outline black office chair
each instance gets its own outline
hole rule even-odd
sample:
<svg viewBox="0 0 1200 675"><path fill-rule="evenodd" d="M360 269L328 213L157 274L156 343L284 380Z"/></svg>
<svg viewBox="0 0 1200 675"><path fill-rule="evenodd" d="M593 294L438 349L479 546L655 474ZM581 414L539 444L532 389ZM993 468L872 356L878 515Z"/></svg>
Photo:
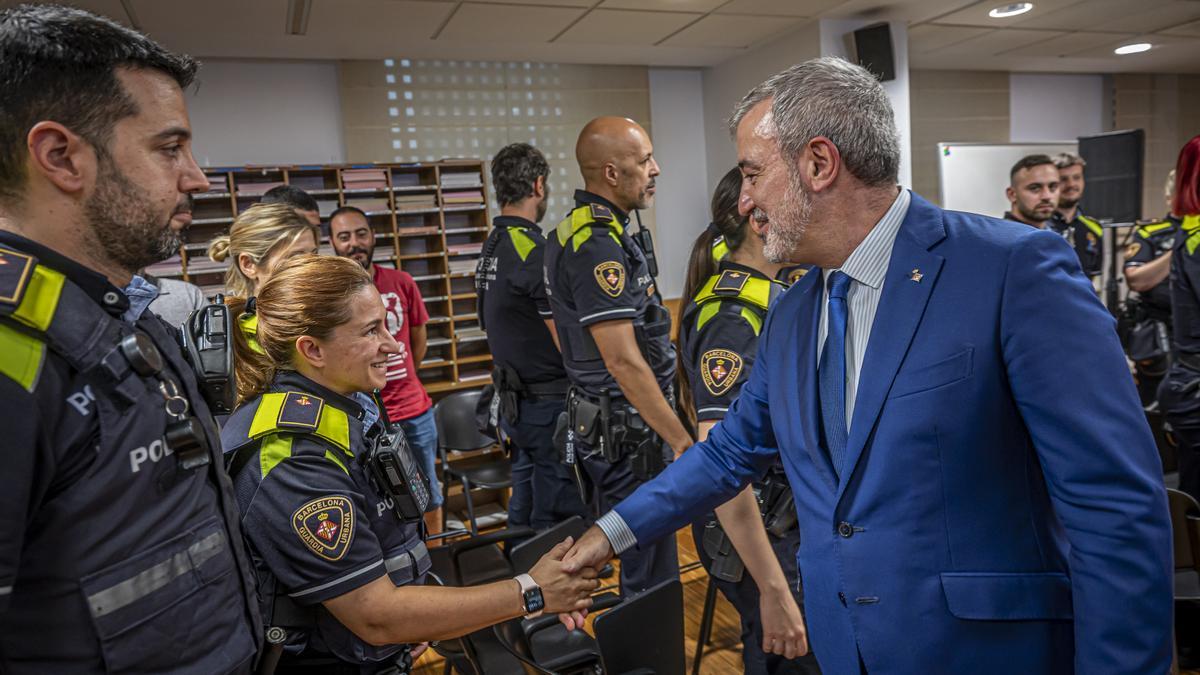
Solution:
<svg viewBox="0 0 1200 675"><path fill-rule="evenodd" d="M468 466L454 466L449 463L447 453L478 451L497 445L495 440L478 432L476 425L475 414L480 392L476 390L452 393L434 405L434 414L438 432L438 449L442 470L443 504L448 494L450 478L456 479L462 484L467 510L469 532L473 536L478 534L474 505L471 493L472 489L495 489L510 488L512 484L510 459L502 453L494 453L485 460L470 462ZM443 509L443 530L445 527L446 513Z"/></svg>
<svg viewBox="0 0 1200 675"><path fill-rule="evenodd" d="M697 642L694 655L692 675L699 675L705 648L711 644L711 634L717 601L718 588L711 575L708 579L704 605L702 613Z"/></svg>
<svg viewBox="0 0 1200 675"><path fill-rule="evenodd" d="M627 600L597 618L593 624L601 652L605 673L612 675L632 673L653 673L657 675L681 675L685 674L684 627L682 585L678 579L671 579Z"/></svg>

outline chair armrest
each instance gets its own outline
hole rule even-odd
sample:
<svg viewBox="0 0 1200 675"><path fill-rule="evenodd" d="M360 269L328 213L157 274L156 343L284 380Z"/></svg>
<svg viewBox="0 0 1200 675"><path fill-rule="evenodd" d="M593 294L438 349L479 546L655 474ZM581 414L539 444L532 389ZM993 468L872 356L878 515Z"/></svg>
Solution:
<svg viewBox="0 0 1200 675"><path fill-rule="evenodd" d="M529 639L538 632L551 628L560 623L557 615L550 614L522 621L522 628ZM615 593L607 592L593 596L593 606L588 610L590 614L613 608L622 603L622 597Z"/></svg>

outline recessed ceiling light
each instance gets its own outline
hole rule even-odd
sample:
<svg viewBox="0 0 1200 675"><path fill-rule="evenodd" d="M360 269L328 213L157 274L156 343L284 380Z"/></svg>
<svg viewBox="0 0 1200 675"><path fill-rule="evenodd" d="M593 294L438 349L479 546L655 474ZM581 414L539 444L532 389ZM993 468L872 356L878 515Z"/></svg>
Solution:
<svg viewBox="0 0 1200 675"><path fill-rule="evenodd" d="M989 12L989 17L994 18L1008 18L1029 12L1035 6L1030 2L1019 2L993 8Z"/></svg>
<svg viewBox="0 0 1200 675"><path fill-rule="evenodd" d="M1113 50L1116 55L1125 55L1138 53L1147 51L1152 48L1152 44L1143 42L1144 43L1135 43L1121 46Z"/></svg>

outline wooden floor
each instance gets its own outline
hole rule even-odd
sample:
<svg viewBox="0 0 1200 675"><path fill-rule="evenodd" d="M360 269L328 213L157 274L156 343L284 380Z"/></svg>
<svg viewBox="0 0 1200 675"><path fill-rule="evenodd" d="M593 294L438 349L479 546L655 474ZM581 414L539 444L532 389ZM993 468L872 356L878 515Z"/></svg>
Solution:
<svg viewBox="0 0 1200 675"><path fill-rule="evenodd" d="M719 593L718 602L711 637L711 645L706 649L702 662L701 673L708 675L742 673L740 634L740 624L737 613ZM702 567L682 575L685 619L685 643L687 658L687 672L691 671L708 578ZM681 566L699 561L689 528L677 532L679 559ZM418 675L442 675L445 661L430 649L421 658L413 672ZM591 632L590 620L587 629Z"/></svg>

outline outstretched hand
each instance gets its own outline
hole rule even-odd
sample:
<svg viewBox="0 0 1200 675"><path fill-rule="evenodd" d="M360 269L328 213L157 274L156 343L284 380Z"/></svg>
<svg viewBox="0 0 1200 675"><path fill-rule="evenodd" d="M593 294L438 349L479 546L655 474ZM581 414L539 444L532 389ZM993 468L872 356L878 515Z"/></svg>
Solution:
<svg viewBox="0 0 1200 675"><path fill-rule="evenodd" d="M571 537L567 537L542 557L533 567L529 573L540 586L545 604L545 611L550 613L583 612L592 604L591 594L600 585L595 569L590 566L577 566L570 567L562 561L574 542Z"/></svg>
<svg viewBox="0 0 1200 675"><path fill-rule="evenodd" d="M608 538L599 527L593 525L574 544L563 559L565 572L573 574L582 573L586 570L598 570L614 557L613 550ZM587 612L586 607L572 611L559 613L559 618L569 631L583 627Z"/></svg>

